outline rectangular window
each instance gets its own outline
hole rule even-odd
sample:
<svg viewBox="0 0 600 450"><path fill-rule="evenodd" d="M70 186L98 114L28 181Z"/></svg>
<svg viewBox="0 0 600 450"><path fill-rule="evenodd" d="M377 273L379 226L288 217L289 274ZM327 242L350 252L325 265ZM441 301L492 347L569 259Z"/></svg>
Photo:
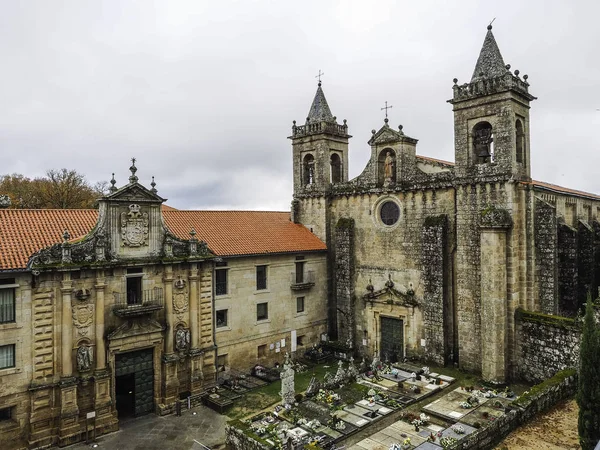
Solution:
<svg viewBox="0 0 600 450"><path fill-rule="evenodd" d="M265 265L259 265L261 266L256 266L256 289L259 290L263 290L267 289L267 266Z"/></svg>
<svg viewBox="0 0 600 450"><path fill-rule="evenodd" d="M15 344L0 346L0 369L3 369L15 367Z"/></svg>
<svg viewBox="0 0 600 450"><path fill-rule="evenodd" d="M15 278L5 279L0 280L0 323L6 323L15 322Z"/></svg>
<svg viewBox="0 0 600 450"><path fill-rule="evenodd" d="M7 407L9 408L4 408L0 409L0 421L2 421L11 420L11 419L13 415L13 411L12 411L14 407Z"/></svg>
<svg viewBox="0 0 600 450"><path fill-rule="evenodd" d="M259 345L257 348L257 354L259 358L261 357L265 357L267 353L267 345L265 344L263 345Z"/></svg>
<svg viewBox="0 0 600 450"><path fill-rule="evenodd" d="M142 304L142 276L131 276L126 278L127 288L127 304L130 305Z"/></svg>
<svg viewBox="0 0 600 450"><path fill-rule="evenodd" d="M225 295L228 293L227 278L228 273L226 269L219 269L215 271L215 293L218 297L218 295Z"/></svg>
<svg viewBox="0 0 600 450"><path fill-rule="evenodd" d="M228 325L228 311L229 310L225 309L224 310L220 310L216 311L216 327L218 328L223 327L227 327Z"/></svg>
<svg viewBox="0 0 600 450"><path fill-rule="evenodd" d="M299 336L297 336L296 341L296 343L297 347L300 347L304 345L304 340L305 336L303 335Z"/></svg>
<svg viewBox="0 0 600 450"><path fill-rule="evenodd" d="M257 304L257 321L266 320L268 319L268 303L261 303Z"/></svg>
<svg viewBox="0 0 600 450"><path fill-rule="evenodd" d="M303 261L296 261L295 266L296 271L295 282L299 284L305 282L304 271L305 262Z"/></svg>
<svg viewBox="0 0 600 450"><path fill-rule="evenodd" d="M299 313L304 312L305 308L305 297L297 297L296 302L296 312Z"/></svg>

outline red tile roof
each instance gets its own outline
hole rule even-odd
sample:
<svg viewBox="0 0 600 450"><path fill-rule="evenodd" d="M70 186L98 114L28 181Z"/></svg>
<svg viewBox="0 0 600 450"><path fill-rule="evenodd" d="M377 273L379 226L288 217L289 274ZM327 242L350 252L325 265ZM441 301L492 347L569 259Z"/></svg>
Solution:
<svg viewBox="0 0 600 450"><path fill-rule="evenodd" d="M179 237L183 239L189 239L189 233L192 227L196 230L198 239L206 241L210 249L218 255L223 256L246 255L265 253L282 253L326 250L325 244L305 227L291 222L289 212L233 211L198 211L171 210L162 212L168 228Z"/></svg>
<svg viewBox="0 0 600 450"><path fill-rule="evenodd" d="M41 249L62 241L62 235L65 229L74 237L86 235L96 224L98 214L97 210L81 209L74 210L44 209L35 210L31 209L0 209L0 270L25 268L31 255Z"/></svg>
<svg viewBox="0 0 600 450"><path fill-rule="evenodd" d="M600 200L600 195L595 194L577 190L571 189L549 183L533 180L532 181L533 186L539 188L553 191L564 194L571 195L586 197L596 200Z"/></svg>
<svg viewBox="0 0 600 450"><path fill-rule="evenodd" d="M220 256L248 255L252 254L321 251L326 249L325 244L303 226L290 222L288 212L222 211L182 211L171 208L163 208L163 216L168 228L179 238L190 239L189 233L192 227L196 230L198 239L206 241L210 249ZM0 209L0 270L24 269L31 255L41 249L62 241L62 234L66 228L74 239L80 238L93 229L97 220L97 210L34 210Z"/></svg>

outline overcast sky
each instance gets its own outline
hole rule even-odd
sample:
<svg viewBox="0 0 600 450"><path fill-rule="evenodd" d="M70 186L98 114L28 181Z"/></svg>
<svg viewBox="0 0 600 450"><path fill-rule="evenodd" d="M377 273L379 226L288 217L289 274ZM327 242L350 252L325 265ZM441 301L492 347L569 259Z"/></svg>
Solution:
<svg viewBox="0 0 600 450"><path fill-rule="evenodd" d="M470 80L489 22L496 17L493 31L506 63L528 75L531 93L540 98L531 105L532 176L537 179L600 194L600 25L600 4L596 1L379 1L176 1L122 0L26 1L0 0L0 130L1 174L17 172L30 177L42 176L47 169L67 167L83 173L92 182L108 180L114 171L118 187L126 183L131 156L137 157L140 181L147 185L154 174L160 195L176 208L288 210L292 195L291 148L289 137L293 120L304 122L316 89L316 73L324 71L323 88L333 114L348 121L350 135L350 177L360 174L368 159L370 130L382 126L384 101L391 103L390 125L403 124L406 135L419 139L417 154L454 161L453 118L449 100L454 76L462 83Z"/></svg>

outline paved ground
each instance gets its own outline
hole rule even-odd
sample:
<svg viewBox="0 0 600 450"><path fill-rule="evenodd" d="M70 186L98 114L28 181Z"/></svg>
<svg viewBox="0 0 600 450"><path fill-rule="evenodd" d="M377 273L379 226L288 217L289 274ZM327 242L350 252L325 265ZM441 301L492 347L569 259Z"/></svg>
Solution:
<svg viewBox="0 0 600 450"><path fill-rule="evenodd" d="M149 415L127 421L121 425L121 429L114 433L99 437L96 442L97 447L82 443L67 447L70 450L86 450L93 448L115 450L205 450L217 450L225 448L225 423L229 419L203 406L199 406L188 411L183 411L182 416L170 415L161 417Z"/></svg>

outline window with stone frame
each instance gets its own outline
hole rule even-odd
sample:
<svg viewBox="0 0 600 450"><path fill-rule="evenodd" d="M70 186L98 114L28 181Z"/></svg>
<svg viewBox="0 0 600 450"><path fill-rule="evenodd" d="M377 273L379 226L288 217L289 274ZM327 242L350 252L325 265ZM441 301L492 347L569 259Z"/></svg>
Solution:
<svg viewBox="0 0 600 450"><path fill-rule="evenodd" d="M297 313L301 313L305 311L305 297L303 296L301 297L297 297L296 300L296 311Z"/></svg>
<svg viewBox="0 0 600 450"><path fill-rule="evenodd" d="M228 268L217 268L215 271L215 295L219 296L220 295L228 295Z"/></svg>
<svg viewBox="0 0 600 450"><path fill-rule="evenodd" d="M268 304L269 303L266 302L262 303L258 303L257 306L257 321L267 320L268 318Z"/></svg>
<svg viewBox="0 0 600 450"><path fill-rule="evenodd" d="M256 266L256 290L266 290L267 288L267 266L265 265L258 265L260 266Z"/></svg>
<svg viewBox="0 0 600 450"><path fill-rule="evenodd" d="M228 309L224 309L220 310L216 310L216 328L228 327Z"/></svg>
<svg viewBox="0 0 600 450"><path fill-rule="evenodd" d="M6 279L0 279L0 324L15 322L16 320L16 311L15 288L18 286L15 282L15 278L10 278Z"/></svg>
<svg viewBox="0 0 600 450"><path fill-rule="evenodd" d="M395 202L390 200L382 204L379 211L381 222L387 226L391 226L397 223L399 219L400 215L400 209L399 205Z"/></svg>
<svg viewBox="0 0 600 450"><path fill-rule="evenodd" d="M296 337L296 343L297 347L305 346L304 345L304 341L305 337L304 335L300 335Z"/></svg>
<svg viewBox="0 0 600 450"><path fill-rule="evenodd" d="M330 157L330 175L331 183L340 183L342 180L342 162L340 156L336 153L332 153Z"/></svg>
<svg viewBox="0 0 600 450"><path fill-rule="evenodd" d="M0 369L15 368L15 344L6 345L0 346Z"/></svg>
<svg viewBox="0 0 600 450"><path fill-rule="evenodd" d="M522 121L518 118L515 123L516 141L515 143L516 147L516 162L525 165L526 160L525 155L525 134Z"/></svg>

